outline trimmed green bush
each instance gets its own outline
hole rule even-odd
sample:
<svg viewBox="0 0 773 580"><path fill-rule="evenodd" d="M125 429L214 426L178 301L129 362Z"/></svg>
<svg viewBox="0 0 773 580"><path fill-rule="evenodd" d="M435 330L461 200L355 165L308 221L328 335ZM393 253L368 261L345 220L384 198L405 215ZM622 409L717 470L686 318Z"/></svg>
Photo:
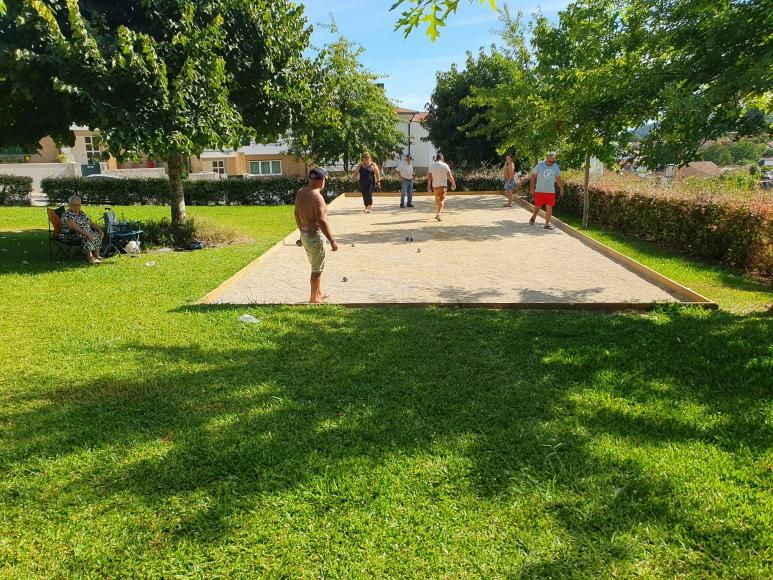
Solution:
<svg viewBox="0 0 773 580"><path fill-rule="evenodd" d="M0 174L0 205L10 206L11 205L27 205L29 202L29 196L32 190L32 185L33 181L31 177Z"/></svg>
<svg viewBox="0 0 773 580"><path fill-rule="evenodd" d="M90 205L130 205L169 204L168 180L164 178L95 179L76 178L47 178L42 181L42 186L50 201L57 204L64 203L74 194ZM277 205L294 203L296 193L306 182L304 178L279 177L275 178L232 178L214 181L196 180L186 180L183 185L186 203L192 205ZM462 191L479 191L498 190L502 188L502 182L491 170L457 176L458 188ZM345 177L331 177L327 181L324 193L328 201L343 193L357 190L358 185ZM392 173L382 180L382 191L400 191L400 181ZM422 191L427 189L426 177L415 181L415 189Z"/></svg>
<svg viewBox="0 0 773 580"><path fill-rule="evenodd" d="M700 257L725 262L734 266L768 275L773 274L773 207L769 204L746 201L736 197L675 197L652 191L640 192L626 191L612 187L591 187L590 222ZM73 194L79 195L88 205L168 204L169 200L168 182L165 178L119 179L50 178L43 180L43 188L53 203L64 203ZM233 178L215 181L185 181L184 186L186 202L191 205L277 205L294 203L296 191L305 184L304 178ZM458 189L462 191L498 191L503 188L498 168L457 175ZM582 210L582 189L579 183L568 181L565 197L558 199L557 211L580 217ZM357 185L345 177L332 177L326 182L325 195L328 201L345 192L357 190ZM382 191L399 191L400 181L391 172L382 181ZM426 191L426 178L415 180L415 191Z"/></svg>
<svg viewBox="0 0 773 580"><path fill-rule="evenodd" d="M724 262L739 268L769 276L773 274L773 205L732 199L725 201L671 197L590 187L590 222L702 258ZM581 183L571 181L566 184L565 196L557 199L556 211L578 217L582 215L583 192Z"/></svg>
<svg viewBox="0 0 773 580"><path fill-rule="evenodd" d="M41 185L49 200L53 204L65 204L70 196L77 195L88 205L149 205L168 204L170 198L168 180L164 178L99 179L75 177L65 178L47 178L42 180Z"/></svg>

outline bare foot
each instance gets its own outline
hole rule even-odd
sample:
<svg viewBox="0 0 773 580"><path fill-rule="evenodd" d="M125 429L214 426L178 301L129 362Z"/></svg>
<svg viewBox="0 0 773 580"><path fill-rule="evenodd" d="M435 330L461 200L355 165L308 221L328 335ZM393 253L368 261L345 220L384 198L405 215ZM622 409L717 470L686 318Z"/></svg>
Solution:
<svg viewBox="0 0 773 580"><path fill-rule="evenodd" d="M326 303L327 299L329 298L329 294L322 294L318 299L310 301L310 304L322 304Z"/></svg>
<svg viewBox="0 0 773 580"><path fill-rule="evenodd" d="M442 219L439 214L435 216L435 219L438 221L442 221Z"/></svg>

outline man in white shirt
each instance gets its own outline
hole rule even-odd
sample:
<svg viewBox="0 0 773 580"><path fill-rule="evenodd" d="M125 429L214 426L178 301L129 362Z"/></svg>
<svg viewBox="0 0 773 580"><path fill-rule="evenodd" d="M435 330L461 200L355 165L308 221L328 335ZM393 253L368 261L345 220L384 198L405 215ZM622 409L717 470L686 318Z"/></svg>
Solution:
<svg viewBox="0 0 773 580"><path fill-rule="evenodd" d="M400 208L405 208L406 206L405 201L407 196L407 207L414 207L412 204L413 182L414 176L414 168L412 164L412 157L409 152L397 167L396 169L401 179L401 187Z"/></svg>
<svg viewBox="0 0 773 580"><path fill-rule="evenodd" d="M448 165L444 162L444 158L442 154L438 153L433 164L429 167L428 184L428 191L434 191L436 208L437 212L435 218L438 221L442 221L441 215L443 210L448 186L448 182L450 179L452 191L456 189L456 184L455 179Z"/></svg>

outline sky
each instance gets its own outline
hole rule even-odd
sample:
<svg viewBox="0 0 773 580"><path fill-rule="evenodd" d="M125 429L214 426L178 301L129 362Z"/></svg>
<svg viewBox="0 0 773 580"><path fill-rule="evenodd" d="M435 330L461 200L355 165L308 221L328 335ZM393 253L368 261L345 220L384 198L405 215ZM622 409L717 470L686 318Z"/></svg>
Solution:
<svg viewBox="0 0 773 580"><path fill-rule="evenodd" d="M399 106L419 111L424 110L434 88L436 71L448 71L454 62L463 69L467 50L477 54L480 47L488 47L499 40L494 31L499 28L498 14L490 8L488 1L480 5L479 0L461 0L458 12L450 17L439 38L433 44L423 29L415 29L406 40L402 31L393 31L400 13L388 11L395 0L303 0L308 21L314 27L312 45L319 47L334 39L330 32L317 24L329 24L332 15L342 35L366 49L359 59L370 71L383 76L387 96ZM567 5L569 0L511 0L507 3L514 14L520 10L528 17L538 10L550 18Z"/></svg>

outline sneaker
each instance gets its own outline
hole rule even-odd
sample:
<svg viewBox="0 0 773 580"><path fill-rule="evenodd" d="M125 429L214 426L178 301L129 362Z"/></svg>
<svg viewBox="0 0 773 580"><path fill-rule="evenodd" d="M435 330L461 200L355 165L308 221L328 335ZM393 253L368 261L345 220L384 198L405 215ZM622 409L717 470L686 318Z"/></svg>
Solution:
<svg viewBox="0 0 773 580"><path fill-rule="evenodd" d="M402 204L398 207L403 208L407 207L406 206Z"/></svg>
<svg viewBox="0 0 773 580"><path fill-rule="evenodd" d="M414 207L414 205L409 203L408 205L407 203L407 207L412 208Z"/></svg>
<svg viewBox="0 0 773 580"><path fill-rule="evenodd" d="M548 224L547 223L544 227L544 229L552 230L555 229L552 225Z"/></svg>
<svg viewBox="0 0 773 580"><path fill-rule="evenodd" d="M529 221L529 225L534 225L535 221L535 219L533 216Z"/></svg>

